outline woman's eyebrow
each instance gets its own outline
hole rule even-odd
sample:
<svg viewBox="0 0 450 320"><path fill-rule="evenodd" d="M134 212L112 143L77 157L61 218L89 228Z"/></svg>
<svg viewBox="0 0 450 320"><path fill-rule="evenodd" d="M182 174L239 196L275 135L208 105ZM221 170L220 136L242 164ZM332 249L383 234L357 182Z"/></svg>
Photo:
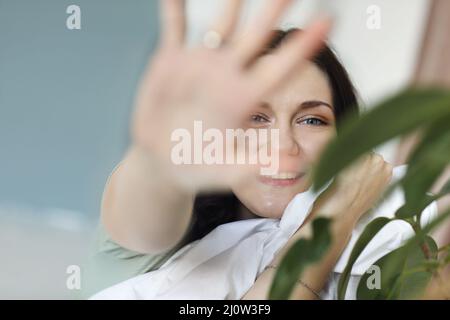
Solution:
<svg viewBox="0 0 450 320"><path fill-rule="evenodd" d="M331 109L333 112L333 108L330 104L320 100L312 100L308 101L305 101L300 104L298 108L305 109L307 109L317 107L322 105L327 107Z"/></svg>
<svg viewBox="0 0 450 320"><path fill-rule="evenodd" d="M309 100L301 103L297 108L298 109L307 109L316 107L321 106L325 106L329 108L333 111L334 110L332 106L328 103L320 100ZM266 109L270 109L271 107L269 103L265 102L261 102L259 106Z"/></svg>

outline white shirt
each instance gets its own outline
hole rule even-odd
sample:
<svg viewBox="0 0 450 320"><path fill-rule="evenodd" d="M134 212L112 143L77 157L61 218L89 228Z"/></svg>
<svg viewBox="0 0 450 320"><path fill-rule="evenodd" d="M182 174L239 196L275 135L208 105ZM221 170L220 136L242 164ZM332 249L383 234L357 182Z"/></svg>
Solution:
<svg viewBox="0 0 450 320"><path fill-rule="evenodd" d="M308 215L316 198L320 192L314 194L311 189L295 196L285 210L281 219L269 219L265 218L236 221L219 226L203 238L187 245L179 250L157 270L127 280L97 293L90 299L191 299L195 300L210 299L229 299L234 300L241 299L254 283L257 278L266 268L278 252L302 224ZM354 264L347 290L346 299L355 299L359 280L369 267L381 257L404 244L414 233L410 225L403 221L392 221L382 228L371 241ZM369 215L365 216L357 225L346 248L336 264L325 288L321 293L322 299L336 299L339 277L345 267L353 246L368 223L375 218L383 216L392 217L397 209L405 203L402 189L398 189ZM426 224L437 215L437 206L433 202L422 214L422 223ZM406 170L406 166L394 168L393 182L403 176Z"/></svg>

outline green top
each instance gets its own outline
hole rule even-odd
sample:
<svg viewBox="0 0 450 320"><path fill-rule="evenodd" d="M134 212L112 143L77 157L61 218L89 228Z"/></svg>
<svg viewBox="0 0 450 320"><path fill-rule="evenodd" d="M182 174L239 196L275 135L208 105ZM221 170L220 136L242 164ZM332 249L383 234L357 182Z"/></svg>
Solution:
<svg viewBox="0 0 450 320"><path fill-rule="evenodd" d="M114 242L107 234L101 222L97 229L93 250L85 266L82 270L81 281L81 298L86 299L90 297L94 294L106 288L138 275L158 269L163 264L181 247L178 245L172 249L164 253L153 255L143 254L128 250Z"/></svg>
<svg viewBox="0 0 450 320"><path fill-rule="evenodd" d="M93 249L89 256L87 261L81 271L81 290L75 294L75 298L86 299L106 288L131 278L157 269L162 265L177 251L181 248L184 238L172 249L160 254L153 255L143 254L126 249L113 241L106 231L101 222L97 226L94 242ZM120 161L114 168L108 178L106 184L108 184L112 176L125 161Z"/></svg>

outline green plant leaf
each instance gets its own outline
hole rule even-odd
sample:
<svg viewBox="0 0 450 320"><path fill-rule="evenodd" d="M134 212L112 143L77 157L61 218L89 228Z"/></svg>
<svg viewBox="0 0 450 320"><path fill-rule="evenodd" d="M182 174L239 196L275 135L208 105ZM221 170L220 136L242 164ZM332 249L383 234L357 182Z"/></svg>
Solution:
<svg viewBox="0 0 450 320"><path fill-rule="evenodd" d="M439 250L438 246L434 239L430 236L425 236L425 244L428 246L430 257L428 258L433 259L437 259Z"/></svg>
<svg viewBox="0 0 450 320"><path fill-rule="evenodd" d="M328 146L324 151L318 164L314 169L313 173L314 189L318 190L322 187L335 175L365 153L370 151L375 147L395 137L408 133L413 130L428 124L441 118L450 116L450 91L435 89L428 89L416 90L412 89L404 92L388 100L364 115L359 119L353 117L344 122L338 136ZM394 118L396 121L387 121Z"/></svg>
<svg viewBox="0 0 450 320"><path fill-rule="evenodd" d="M399 280L399 299L417 299L421 297L425 289L431 280L434 271L438 265L437 264L438 247L434 239L429 236L425 236L421 245L413 247L413 250L408 251L405 267Z"/></svg>
<svg viewBox="0 0 450 320"><path fill-rule="evenodd" d="M407 242L406 246L412 247L420 244L423 242L424 238L426 238L430 232L443 223L450 217L450 209L443 213L442 213L428 224L422 228L416 231L416 234Z"/></svg>
<svg viewBox="0 0 450 320"><path fill-rule="evenodd" d="M420 213L430 204L434 201L434 197L429 195L424 195L423 198L420 203L415 205L415 209L411 204L406 203L400 207L395 213L395 217L399 219L407 219L419 214Z"/></svg>
<svg viewBox="0 0 450 320"><path fill-rule="evenodd" d="M413 216L412 212L423 212L425 209L427 207L433 202L438 200L443 197L448 195L450 192L450 180L449 180L440 191L438 194L432 195L428 194L424 195L420 205L418 205L416 209L410 209L408 205L406 204L405 204L398 209L395 214L396 217L402 219L406 219L409 217Z"/></svg>
<svg viewBox="0 0 450 320"><path fill-rule="evenodd" d="M346 266L343 272L340 277L338 285L338 299L345 299L345 295L353 266L359 256L367 245L380 230L391 220L385 217L379 217L370 222L365 228L355 244L353 248L350 256Z"/></svg>
<svg viewBox="0 0 450 320"><path fill-rule="evenodd" d="M408 218L415 215L419 215L426 206L431 197L426 197L427 192L431 189L432 186L442 174L450 162L450 128L447 124L447 132L442 132L441 136L434 136L432 141L425 139L419 146L420 153L416 152L411 158L407 173L401 182L405 193L405 206L399 210L396 215L399 218Z"/></svg>
<svg viewBox="0 0 450 320"><path fill-rule="evenodd" d="M430 270L434 270L438 269L441 265L441 261L433 259L431 260L427 260L423 265L425 269Z"/></svg>
<svg viewBox="0 0 450 320"><path fill-rule="evenodd" d="M357 290L357 300L379 300L396 299L399 295L398 282L407 259L408 252L405 247L401 247L384 256L375 262L373 266L377 266L380 270L380 274L371 274L367 272L361 277ZM380 285L379 287L371 287L370 285L372 277L379 277L380 277L379 281Z"/></svg>
<svg viewBox="0 0 450 320"><path fill-rule="evenodd" d="M450 178L442 188L439 193L437 197L439 198L444 196L448 194L450 194Z"/></svg>
<svg viewBox="0 0 450 320"><path fill-rule="evenodd" d="M422 229L403 246L391 252L378 260L374 265L379 267L381 272L381 285L379 289L375 288L370 288L367 284L372 274L367 273L363 275L358 286L357 293L357 298L365 300L382 299L393 299L408 298L420 295L421 291L429 280L433 270L421 270L414 272L410 272L411 270L421 266L428 269L431 267L427 263L436 259L438 252L438 247L434 240L430 237L427 234L446 220L450 215L450 210L448 210ZM428 247L429 258L425 256L423 249L425 243Z"/></svg>
<svg viewBox="0 0 450 320"><path fill-rule="evenodd" d="M449 263L450 265L450 248L449 248L445 251L447 251L446 254L442 260L443 263L446 267Z"/></svg>
<svg viewBox="0 0 450 320"><path fill-rule="evenodd" d="M427 124L423 126L425 130L425 132L417 145L414 149L411 154L408 158L408 163L413 163L426 151L424 150L430 149L430 145L434 143L436 139L438 139L449 132L450 128L449 127L450 120L450 116L440 118Z"/></svg>
<svg viewBox="0 0 450 320"><path fill-rule="evenodd" d="M432 278L432 272L428 272L426 264L428 261L420 247L414 247L414 250L409 251L406 261L405 267L399 280L399 294L398 299L406 300L407 299L417 299L422 295L424 290ZM435 243L429 236L425 240L428 244L434 250ZM434 245L431 245L432 242Z"/></svg>
<svg viewBox="0 0 450 320"><path fill-rule="evenodd" d="M436 262L438 251L438 247L435 241L429 236L424 235L421 242L410 245L411 242L393 251L379 259L374 265L380 267L380 288L374 288L369 285L370 277L375 276L366 272L361 278L357 290L357 298L363 300L410 299L415 299L419 298L430 281L434 270L429 262ZM424 245L426 245L429 258L425 254Z"/></svg>
<svg viewBox="0 0 450 320"><path fill-rule="evenodd" d="M311 239L301 239L294 243L281 262L273 281L272 284L269 295L269 299L273 300L282 299L288 299L290 296L292 291L306 266L320 260L327 250L331 243L330 224L331 220L327 218L317 218L312 223L313 231L313 235Z"/></svg>

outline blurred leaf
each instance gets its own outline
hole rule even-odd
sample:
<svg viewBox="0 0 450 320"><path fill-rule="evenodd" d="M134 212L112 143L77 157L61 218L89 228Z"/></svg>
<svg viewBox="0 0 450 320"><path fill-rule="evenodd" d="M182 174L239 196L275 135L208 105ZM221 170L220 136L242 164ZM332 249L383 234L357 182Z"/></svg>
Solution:
<svg viewBox="0 0 450 320"><path fill-rule="evenodd" d="M415 90L411 89L386 101L358 119L354 117L345 121L336 139L332 141L324 151L318 165L314 169L313 177L315 190L319 190L335 175L365 153L370 151L375 147L393 138L411 131L441 118L450 116L450 92L438 89ZM396 121L388 121L394 119Z"/></svg>
<svg viewBox="0 0 450 320"><path fill-rule="evenodd" d="M363 232L358 239L353 248L350 256L346 266L342 274L341 274L338 286L338 299L342 300L345 299L345 295L353 266L359 256L367 245L380 230L391 220L385 217L381 217L375 219L368 224L365 228Z"/></svg>
<svg viewBox="0 0 450 320"><path fill-rule="evenodd" d="M436 260L438 253L438 247L435 241L429 236L425 236L422 246L417 246L412 250L408 252L408 257L406 262L405 269L402 273L400 280L399 299L417 299L422 296L423 292L431 280L434 271L438 265ZM424 252L426 250L428 257L427 257Z"/></svg>
<svg viewBox="0 0 450 320"><path fill-rule="evenodd" d="M436 201L450 193L450 180L449 180L440 191L438 194L434 195L426 194L423 198L421 202L417 207L416 209L410 209L408 205L406 203L397 210L395 214L396 217L399 218L405 219L412 216L412 212L423 212L432 202Z"/></svg>
<svg viewBox="0 0 450 320"><path fill-rule="evenodd" d="M331 242L330 226L331 220L326 218L317 218L312 223L313 231L313 235L311 239L300 239L291 247L281 262L273 281L268 298L272 300L281 299L285 300L289 299L290 295L306 266L319 261L326 252Z"/></svg>
<svg viewBox="0 0 450 320"><path fill-rule="evenodd" d="M450 262L450 247L448 247L445 252L445 255L443 259L442 260L443 263L446 267Z"/></svg>
<svg viewBox="0 0 450 320"><path fill-rule="evenodd" d="M426 130L425 131L421 139L408 158L408 163L414 163L420 155L422 155L425 150L430 149L430 145L434 143L436 139L437 139L448 133L450 129L449 122L450 124L450 116L445 116L447 117L440 118L433 121L424 126Z"/></svg>
<svg viewBox="0 0 450 320"><path fill-rule="evenodd" d="M450 209L443 213L442 213L428 224L422 228L416 231L416 233L411 239L410 238L406 244L406 246L412 247L421 244L426 237L428 237L428 234L440 225L445 222L446 219L450 217Z"/></svg>
<svg viewBox="0 0 450 320"><path fill-rule="evenodd" d="M450 218L450 209L443 213L442 213L435 219L430 223L421 229L417 231L416 235L409 240L404 247L408 250L411 250L411 248L416 248L420 246L425 242L429 247L431 259L427 261L433 261L438 255L439 250L437 245L432 238L427 235L428 234L437 227L444 223L446 219Z"/></svg>
<svg viewBox="0 0 450 320"><path fill-rule="evenodd" d="M415 250L411 250L408 254L408 256L405 267L399 280L399 294L398 299L417 299L422 296L424 289L426 288L432 277L432 272L427 271L426 264L427 260L423 252L420 247L414 247ZM431 238L427 237L432 241L434 242Z"/></svg>
<svg viewBox="0 0 450 320"><path fill-rule="evenodd" d="M368 282L373 275L366 272L361 278L357 291L357 299L367 300L372 299L380 300L395 299L415 299L421 296L421 295L431 279L433 270L427 270L431 267L428 262L433 261L437 258L438 248L434 240L428 236L424 236L421 242L413 246L407 245L401 247L391 252L378 260L373 264L380 268L381 281L380 282L380 288L369 288ZM429 257L425 256L423 244L427 246Z"/></svg>
<svg viewBox="0 0 450 320"><path fill-rule="evenodd" d="M425 239L425 244L428 246L429 250L430 257L428 258L436 259L438 258L438 254L439 250L438 246L434 239L430 236L426 236Z"/></svg>
<svg viewBox="0 0 450 320"><path fill-rule="evenodd" d="M411 158L406 176L402 179L402 183L405 193L405 205L395 215L400 218L407 218L415 215L419 215L426 206L427 203L430 203L431 198L426 195L436 181L443 173L450 162L450 128L447 124L447 132L441 132L440 136L433 136L433 140L425 138L416 150L420 150L420 152L415 152Z"/></svg>
<svg viewBox="0 0 450 320"><path fill-rule="evenodd" d="M450 179L449 179L444 186L443 186L438 195L439 198L448 194L450 194Z"/></svg>
<svg viewBox="0 0 450 320"><path fill-rule="evenodd" d="M438 260L428 260L422 265L428 270L435 270L439 268L441 264L442 263Z"/></svg>
<svg viewBox="0 0 450 320"><path fill-rule="evenodd" d="M426 207L434 201L434 197L429 195L425 195L421 200L421 204L416 204L416 208L411 208L412 206L411 205L406 203L399 208L395 213L395 217L399 218L400 219L407 219L412 217L423 211Z"/></svg>
<svg viewBox="0 0 450 320"><path fill-rule="evenodd" d="M379 300L394 299L399 296L398 286L398 282L406 261L408 253L405 247L401 247L384 256L374 263L374 266L378 266L380 269L380 288L370 288L368 284L370 279L368 278L375 276L366 272L361 278L357 290L357 300Z"/></svg>
<svg viewBox="0 0 450 320"><path fill-rule="evenodd" d="M402 276L400 282L401 280L401 287L399 290L399 294L397 299L404 300L416 300L420 298L423 294L426 288L430 282L432 278L433 274L427 271L419 271L412 273L408 273Z"/></svg>

